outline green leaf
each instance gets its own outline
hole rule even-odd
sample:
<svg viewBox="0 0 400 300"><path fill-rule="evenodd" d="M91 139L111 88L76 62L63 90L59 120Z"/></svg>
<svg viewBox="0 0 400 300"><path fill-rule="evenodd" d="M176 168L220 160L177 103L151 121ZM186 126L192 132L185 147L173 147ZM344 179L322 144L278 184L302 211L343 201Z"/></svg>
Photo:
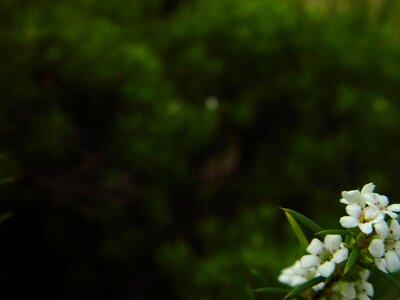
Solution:
<svg viewBox="0 0 400 300"><path fill-rule="evenodd" d="M344 271L344 274L347 274L354 266L357 262L360 256L360 251L358 247L354 247L346 263Z"/></svg>
<svg viewBox="0 0 400 300"><path fill-rule="evenodd" d="M328 230L323 230L316 233L317 235L324 236L329 234L340 235L348 235L351 233L346 230L336 229L326 229Z"/></svg>
<svg viewBox="0 0 400 300"><path fill-rule="evenodd" d="M352 240L352 236L350 235L346 235L345 238L345 245L348 247L350 244Z"/></svg>
<svg viewBox="0 0 400 300"><path fill-rule="evenodd" d="M252 288L251 288L247 285L245 286L246 294L248 295L248 299L251 300L255 300L254 292Z"/></svg>
<svg viewBox="0 0 400 300"><path fill-rule="evenodd" d="M299 225L296 220L292 217L293 216L284 210L285 213L290 225L298 240L302 249L306 249L308 245L308 241Z"/></svg>
<svg viewBox="0 0 400 300"><path fill-rule="evenodd" d="M249 269L253 276L260 281L266 284L270 284L270 282L258 271L252 268Z"/></svg>
<svg viewBox="0 0 400 300"><path fill-rule="evenodd" d="M296 287L287 294L284 298L284 300L286 299L293 298L299 295L310 288L320 283L325 280L325 278L320 276L312 279L308 281L303 284Z"/></svg>
<svg viewBox="0 0 400 300"><path fill-rule="evenodd" d="M263 288L258 288L254 290L254 292L259 293L266 293L273 294L286 295L291 290L283 288L267 287L261 287Z"/></svg>
<svg viewBox="0 0 400 300"><path fill-rule="evenodd" d="M374 269L373 272L377 275L381 277L389 282L395 286L395 287L400 288L400 281L393 276L382 271L378 269Z"/></svg>
<svg viewBox="0 0 400 300"><path fill-rule="evenodd" d="M315 233L323 231L323 228L310 219L299 213L290 209L282 208L286 214L290 214L295 219L302 224L307 227Z"/></svg>

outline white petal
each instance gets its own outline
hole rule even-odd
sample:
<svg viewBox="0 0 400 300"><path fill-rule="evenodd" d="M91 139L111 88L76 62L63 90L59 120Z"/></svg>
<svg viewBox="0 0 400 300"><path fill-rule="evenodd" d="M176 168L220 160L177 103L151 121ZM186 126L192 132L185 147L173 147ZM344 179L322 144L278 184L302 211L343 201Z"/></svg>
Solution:
<svg viewBox="0 0 400 300"><path fill-rule="evenodd" d="M399 239L400 237L400 226L397 220L392 220L390 226L390 235L395 239Z"/></svg>
<svg viewBox="0 0 400 300"><path fill-rule="evenodd" d="M321 261L317 256L313 255L305 255L301 258L300 263L301 261L301 266L306 269L309 268L314 267L320 264L321 262Z"/></svg>
<svg viewBox="0 0 400 300"><path fill-rule="evenodd" d="M292 275L288 274L285 274L283 273L279 275L278 280L280 282L285 284L289 284L290 283L292 279Z"/></svg>
<svg viewBox="0 0 400 300"><path fill-rule="evenodd" d="M349 216L345 216L341 218L340 219L340 224L345 228L353 228L358 226L359 224L359 220L360 219Z"/></svg>
<svg viewBox="0 0 400 300"><path fill-rule="evenodd" d="M383 258L375 258L374 261L378 269L386 273L387 273L387 267L386 260Z"/></svg>
<svg viewBox="0 0 400 300"><path fill-rule="evenodd" d="M386 265L387 263L387 268L389 272L395 272L399 270L400 268L400 261L398 257L394 251L387 251L385 255Z"/></svg>
<svg viewBox="0 0 400 300"><path fill-rule="evenodd" d="M396 241L393 246L395 250L394 250L399 257L400 257L400 241Z"/></svg>
<svg viewBox="0 0 400 300"><path fill-rule="evenodd" d="M370 234L372 231L372 222L366 222L368 223L360 224L359 226L360 230L364 233L366 234Z"/></svg>
<svg viewBox="0 0 400 300"><path fill-rule="evenodd" d="M374 239L370 244L368 248L369 251L373 257L378 258L383 257L385 250L384 244L383 240L379 239Z"/></svg>
<svg viewBox="0 0 400 300"><path fill-rule="evenodd" d="M384 220L385 216L382 212L379 212L376 216L376 217L371 220L373 224L380 222L383 220Z"/></svg>
<svg viewBox="0 0 400 300"><path fill-rule="evenodd" d="M356 190L351 190L353 191L343 191L342 193L342 197L350 203L358 203L360 198L360 191Z"/></svg>
<svg viewBox="0 0 400 300"><path fill-rule="evenodd" d="M364 204L375 206L376 208L377 204L376 206L376 200L373 193L367 193L369 194L364 194L360 196L362 197L364 202L366 203Z"/></svg>
<svg viewBox="0 0 400 300"><path fill-rule="evenodd" d="M308 280L304 277L302 276L294 275L289 285L293 287L294 287L301 284L305 283Z"/></svg>
<svg viewBox="0 0 400 300"><path fill-rule="evenodd" d="M332 253L338 249L339 249L342 242L342 237L339 235L333 235L329 234L325 236L324 241L324 245L327 250L331 253Z"/></svg>
<svg viewBox="0 0 400 300"><path fill-rule="evenodd" d="M340 203L346 204L347 205L352 204L350 202L343 198L341 198L340 201Z"/></svg>
<svg viewBox="0 0 400 300"><path fill-rule="evenodd" d="M386 208L390 211L396 212L400 212L400 204L392 204L390 205Z"/></svg>
<svg viewBox="0 0 400 300"><path fill-rule="evenodd" d="M383 213L388 215L390 218L395 219L398 217L398 214L388 210L384 210L386 211L383 211Z"/></svg>
<svg viewBox="0 0 400 300"><path fill-rule="evenodd" d="M348 215L357 218L359 218L362 212L362 208L357 204L351 204L347 206L346 207L345 209Z"/></svg>
<svg viewBox="0 0 400 300"><path fill-rule="evenodd" d="M307 251L312 254L316 255L322 252L324 246L323 242L318 239L314 238L311 242L309 246L307 247Z"/></svg>
<svg viewBox="0 0 400 300"><path fill-rule="evenodd" d="M370 220L375 219L379 214L380 216L381 212L379 209L372 207L368 207L364 209L363 213L366 219Z"/></svg>
<svg viewBox="0 0 400 300"><path fill-rule="evenodd" d="M375 224L374 225L375 229L377 233L381 239L385 239L389 233L389 228L386 222L384 221L382 221Z"/></svg>
<svg viewBox="0 0 400 300"><path fill-rule="evenodd" d="M365 294L359 294L357 300L371 300L371 298Z"/></svg>
<svg viewBox="0 0 400 300"><path fill-rule="evenodd" d="M383 208L387 206L388 206L389 202L388 198L386 196L377 194L374 194L374 196L376 203L378 207Z"/></svg>
<svg viewBox="0 0 400 300"><path fill-rule="evenodd" d="M304 269L301 265L300 260L297 260L293 266L291 267L290 268L291 272L295 273L293 274L297 274L299 275L303 274L305 270Z"/></svg>
<svg viewBox="0 0 400 300"><path fill-rule="evenodd" d="M281 272L283 274L292 274L293 272L292 273L292 268L290 267L286 267L288 268L284 268Z"/></svg>
<svg viewBox="0 0 400 300"><path fill-rule="evenodd" d="M333 261L337 264L339 264L346 260L347 260L348 256L348 249L346 248L342 248L335 252L332 258L332 262Z"/></svg>
<svg viewBox="0 0 400 300"><path fill-rule="evenodd" d="M367 183L369 184L364 185L361 191L361 194L368 193L372 193L374 191L375 187L376 186L372 183Z"/></svg>
<svg viewBox="0 0 400 300"><path fill-rule="evenodd" d="M342 285L342 289L341 292L342 296L346 299L355 299L356 295L356 293L355 284L352 282L346 282L346 283Z"/></svg>
<svg viewBox="0 0 400 300"><path fill-rule="evenodd" d="M362 285L362 289L364 290L367 295L372 297L374 294L374 292L373 285L369 282L364 281Z"/></svg>
<svg viewBox="0 0 400 300"><path fill-rule="evenodd" d="M370 271L366 269L363 269L358 273L361 278L361 280L365 281L369 278L370 274Z"/></svg>
<svg viewBox="0 0 400 300"><path fill-rule="evenodd" d="M324 277L327 278L334 272L335 268L335 263L331 261L326 261L326 262L319 266L318 269L319 273Z"/></svg>

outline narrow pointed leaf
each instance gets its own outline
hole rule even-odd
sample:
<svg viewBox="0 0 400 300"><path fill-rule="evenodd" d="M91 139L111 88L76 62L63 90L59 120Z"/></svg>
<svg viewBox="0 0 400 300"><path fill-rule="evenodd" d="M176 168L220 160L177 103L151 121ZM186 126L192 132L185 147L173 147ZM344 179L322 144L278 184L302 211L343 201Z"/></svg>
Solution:
<svg viewBox="0 0 400 300"><path fill-rule="evenodd" d="M349 256L345 266L344 273L345 274L347 274L354 266L357 262L360 256L360 252L359 248L355 247L354 247Z"/></svg>
<svg viewBox="0 0 400 300"><path fill-rule="evenodd" d="M330 234L341 235L343 236L348 235L351 233L346 230L336 229L326 229L328 230L323 230L316 233L317 235L324 236Z"/></svg>
<svg viewBox="0 0 400 300"><path fill-rule="evenodd" d="M245 287L246 293L248 297L249 300L255 300L254 292L247 284Z"/></svg>
<svg viewBox="0 0 400 300"><path fill-rule="evenodd" d="M308 245L308 241L299 225L296 220L292 217L293 216L285 211L285 213L290 225L298 240L302 249L306 249Z"/></svg>
<svg viewBox="0 0 400 300"><path fill-rule="evenodd" d="M349 235L345 235L345 245L348 246L350 245L353 239L352 235L351 234Z"/></svg>
<svg viewBox="0 0 400 300"><path fill-rule="evenodd" d="M259 293L277 294L282 295L286 295L291 290L283 288L267 287L261 287L263 288L258 288L254 290L254 292Z"/></svg>
<svg viewBox="0 0 400 300"><path fill-rule="evenodd" d="M286 214L289 214L295 219L302 224L307 227L311 230L316 233L322 231L323 229L323 228L310 219L299 213L290 209L284 208L282 208Z"/></svg>
<svg viewBox="0 0 400 300"><path fill-rule="evenodd" d="M260 281L266 284L270 284L270 282L258 271L252 268L249 269L253 276Z"/></svg>
<svg viewBox="0 0 400 300"><path fill-rule="evenodd" d="M312 279L308 281L303 284L296 287L287 294L284 298L284 300L287 299L293 298L299 295L305 291L320 283L324 281L325 278L321 276Z"/></svg>
<svg viewBox="0 0 400 300"><path fill-rule="evenodd" d="M374 269L373 272L377 275L389 282L396 287L400 289L400 281L393 276L382 271L378 269Z"/></svg>

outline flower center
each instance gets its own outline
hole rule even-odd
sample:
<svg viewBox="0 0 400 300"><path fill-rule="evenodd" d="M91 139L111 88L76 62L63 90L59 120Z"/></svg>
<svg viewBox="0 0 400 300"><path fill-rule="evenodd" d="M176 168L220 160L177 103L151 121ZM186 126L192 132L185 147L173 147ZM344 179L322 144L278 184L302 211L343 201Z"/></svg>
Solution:
<svg viewBox="0 0 400 300"><path fill-rule="evenodd" d="M321 264L326 261L330 261L333 257L332 252L331 254L328 250L324 248L317 256L321 259Z"/></svg>
<svg viewBox="0 0 400 300"><path fill-rule="evenodd" d="M366 223L370 221L364 214L363 212L360 217L360 223Z"/></svg>

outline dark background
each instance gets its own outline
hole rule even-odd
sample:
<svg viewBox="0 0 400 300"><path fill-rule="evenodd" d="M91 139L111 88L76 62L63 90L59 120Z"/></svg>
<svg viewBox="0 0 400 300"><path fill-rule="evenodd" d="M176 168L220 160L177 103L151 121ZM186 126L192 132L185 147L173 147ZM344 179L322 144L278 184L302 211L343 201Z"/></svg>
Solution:
<svg viewBox="0 0 400 300"><path fill-rule="evenodd" d="M336 228L344 211L338 201L342 190L356 189L371 181L377 184L377 190L397 203L400 192L400 88L400 8L396 1L238 0L131 0L109 1L81 0L1 0L0 5L0 174L4 181L0 188L0 212L11 212L13 216L0 225L0 294L3 299L37 298L42 299L246 299L245 286L257 287L264 284L251 276L249 268L258 269L272 285L282 268L292 264L298 253L296 241L278 207L291 207L318 221L324 227ZM378 283L379 298L384 299L384 287L392 300L396 292Z"/></svg>

